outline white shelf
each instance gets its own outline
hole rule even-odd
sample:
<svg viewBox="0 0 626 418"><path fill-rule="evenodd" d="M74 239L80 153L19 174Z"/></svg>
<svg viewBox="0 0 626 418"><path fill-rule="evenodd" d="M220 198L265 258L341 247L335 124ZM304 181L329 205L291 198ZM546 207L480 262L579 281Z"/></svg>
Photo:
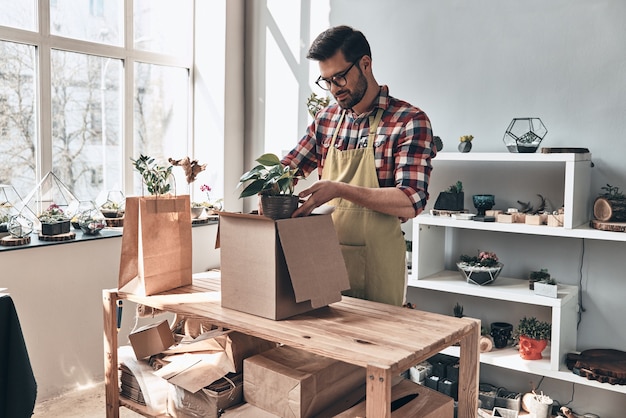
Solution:
<svg viewBox="0 0 626 418"><path fill-rule="evenodd" d="M492 284L481 286L469 283L463 280L459 272L446 270L430 276L426 278L417 280L413 277L409 276L408 286L419 288L480 297L485 298L549 307L561 307L577 299L578 288L574 286L558 285L558 298L553 298L537 295L529 288L527 280L503 277L498 277Z"/></svg>
<svg viewBox="0 0 626 418"><path fill-rule="evenodd" d="M545 355L543 359L539 360L525 360L521 358L517 350L513 348L507 348L503 349L495 349L490 352L480 354L480 361L481 363L512 370L523 372L574 383L626 394L626 385L612 385L608 383L602 383L579 376L568 370L551 370L550 365L550 357ZM442 353L454 356L459 357L459 348L454 346L444 349ZM550 345L545 352L549 352Z"/></svg>
<svg viewBox="0 0 626 418"><path fill-rule="evenodd" d="M451 152L439 152L435 158L435 161L463 161L486 162L534 162L545 163L564 162L591 161L591 153L551 153L547 154L535 152L537 153L489 153L471 152L467 153Z"/></svg>
<svg viewBox="0 0 626 418"><path fill-rule="evenodd" d="M611 241L626 242L626 233L606 231L591 228L587 225L574 228L553 227L545 225L538 226L515 223L484 222L469 220L460 220L454 219L448 216L435 216L428 214L421 214L414 219L414 223L422 225L438 226L487 231L549 236L572 238L581 238Z"/></svg>
<svg viewBox="0 0 626 418"><path fill-rule="evenodd" d="M520 200L526 201L540 193L555 206L562 203L564 211L564 227L555 227L454 219L450 217L421 214L413 220L413 250L412 271L407 286L418 289L501 301L549 309L552 327L551 343L544 352L544 359L536 361L523 361L515 348L503 349L481 354L481 362L492 366L534 374L619 392L626 393L626 388L590 381L567 370L565 359L567 354L577 350L578 286L559 285L558 298L552 298L536 295L528 288L528 281L517 278L500 277L490 285L480 286L466 282L457 271L444 270L451 261L446 251L453 246L452 240L459 236L451 230L459 229L516 234L544 237L582 238L626 242L626 233L595 230L588 226L593 198L590 193L591 154L563 153L548 154L534 153L525 154L507 153L439 153L433 161L433 181L429 187L433 195L460 179L468 195L486 192L496 194L496 208L502 209ZM465 207L472 207L471 199L466 196ZM455 349L450 347L445 353L454 353Z"/></svg>

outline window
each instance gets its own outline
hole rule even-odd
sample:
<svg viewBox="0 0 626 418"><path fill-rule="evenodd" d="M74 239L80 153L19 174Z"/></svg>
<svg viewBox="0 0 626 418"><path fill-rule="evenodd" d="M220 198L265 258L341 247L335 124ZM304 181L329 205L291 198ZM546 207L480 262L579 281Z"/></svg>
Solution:
<svg viewBox="0 0 626 418"><path fill-rule="evenodd" d="M194 0L167 1L163 0L82 0L26 1L0 0L0 184L11 184L22 197L26 196L45 174L51 171L81 200L93 200L111 190L122 190L128 195L141 193L141 186L133 173L131 160L144 153L166 163L168 156L177 159L187 156L204 161L207 157L193 155L193 101ZM131 34L133 39L125 40L125 34ZM132 9L132 15L124 15Z"/></svg>

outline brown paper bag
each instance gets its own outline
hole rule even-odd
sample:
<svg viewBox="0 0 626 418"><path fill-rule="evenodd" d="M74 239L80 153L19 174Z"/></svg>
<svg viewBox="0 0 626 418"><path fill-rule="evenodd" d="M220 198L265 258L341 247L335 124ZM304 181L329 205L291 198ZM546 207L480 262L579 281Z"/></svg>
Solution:
<svg viewBox="0 0 626 418"><path fill-rule="evenodd" d="M189 195L174 196L169 195L126 197L125 220L123 230L118 288L124 292L148 296L192 283L192 246L190 204Z"/></svg>

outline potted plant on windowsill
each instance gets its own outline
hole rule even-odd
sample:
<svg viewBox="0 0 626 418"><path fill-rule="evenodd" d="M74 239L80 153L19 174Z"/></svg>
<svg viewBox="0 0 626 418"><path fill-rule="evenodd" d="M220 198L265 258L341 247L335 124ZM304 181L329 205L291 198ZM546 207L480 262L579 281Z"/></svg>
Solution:
<svg viewBox="0 0 626 418"><path fill-rule="evenodd" d="M515 332L515 338L519 343L519 353L522 358L528 360L537 360L542 358L542 352L546 347L548 342L551 338L551 323L540 321L535 317L525 317L520 320Z"/></svg>
<svg viewBox="0 0 626 418"><path fill-rule="evenodd" d="M295 183L300 176L297 175L297 170L283 165L276 154L266 153L255 159L259 164L241 176L237 189L242 189L239 197L242 198L256 195L260 195L262 209L264 215L273 219L278 219L289 218L293 212L297 209L299 200L298 196L294 194Z"/></svg>
<svg viewBox="0 0 626 418"><path fill-rule="evenodd" d="M70 232L70 219L58 205L53 202L49 207L40 214L38 218L41 223L41 234L47 236L64 234Z"/></svg>

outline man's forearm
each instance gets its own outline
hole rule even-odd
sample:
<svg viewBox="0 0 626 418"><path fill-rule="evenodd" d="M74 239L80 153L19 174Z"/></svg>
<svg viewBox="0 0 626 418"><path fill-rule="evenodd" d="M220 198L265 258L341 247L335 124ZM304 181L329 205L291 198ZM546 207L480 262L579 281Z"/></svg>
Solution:
<svg viewBox="0 0 626 418"><path fill-rule="evenodd" d="M372 210L406 219L413 218L416 214L411 201L407 195L399 189L394 187L372 188L364 187L342 183L337 183L339 197L347 200Z"/></svg>

